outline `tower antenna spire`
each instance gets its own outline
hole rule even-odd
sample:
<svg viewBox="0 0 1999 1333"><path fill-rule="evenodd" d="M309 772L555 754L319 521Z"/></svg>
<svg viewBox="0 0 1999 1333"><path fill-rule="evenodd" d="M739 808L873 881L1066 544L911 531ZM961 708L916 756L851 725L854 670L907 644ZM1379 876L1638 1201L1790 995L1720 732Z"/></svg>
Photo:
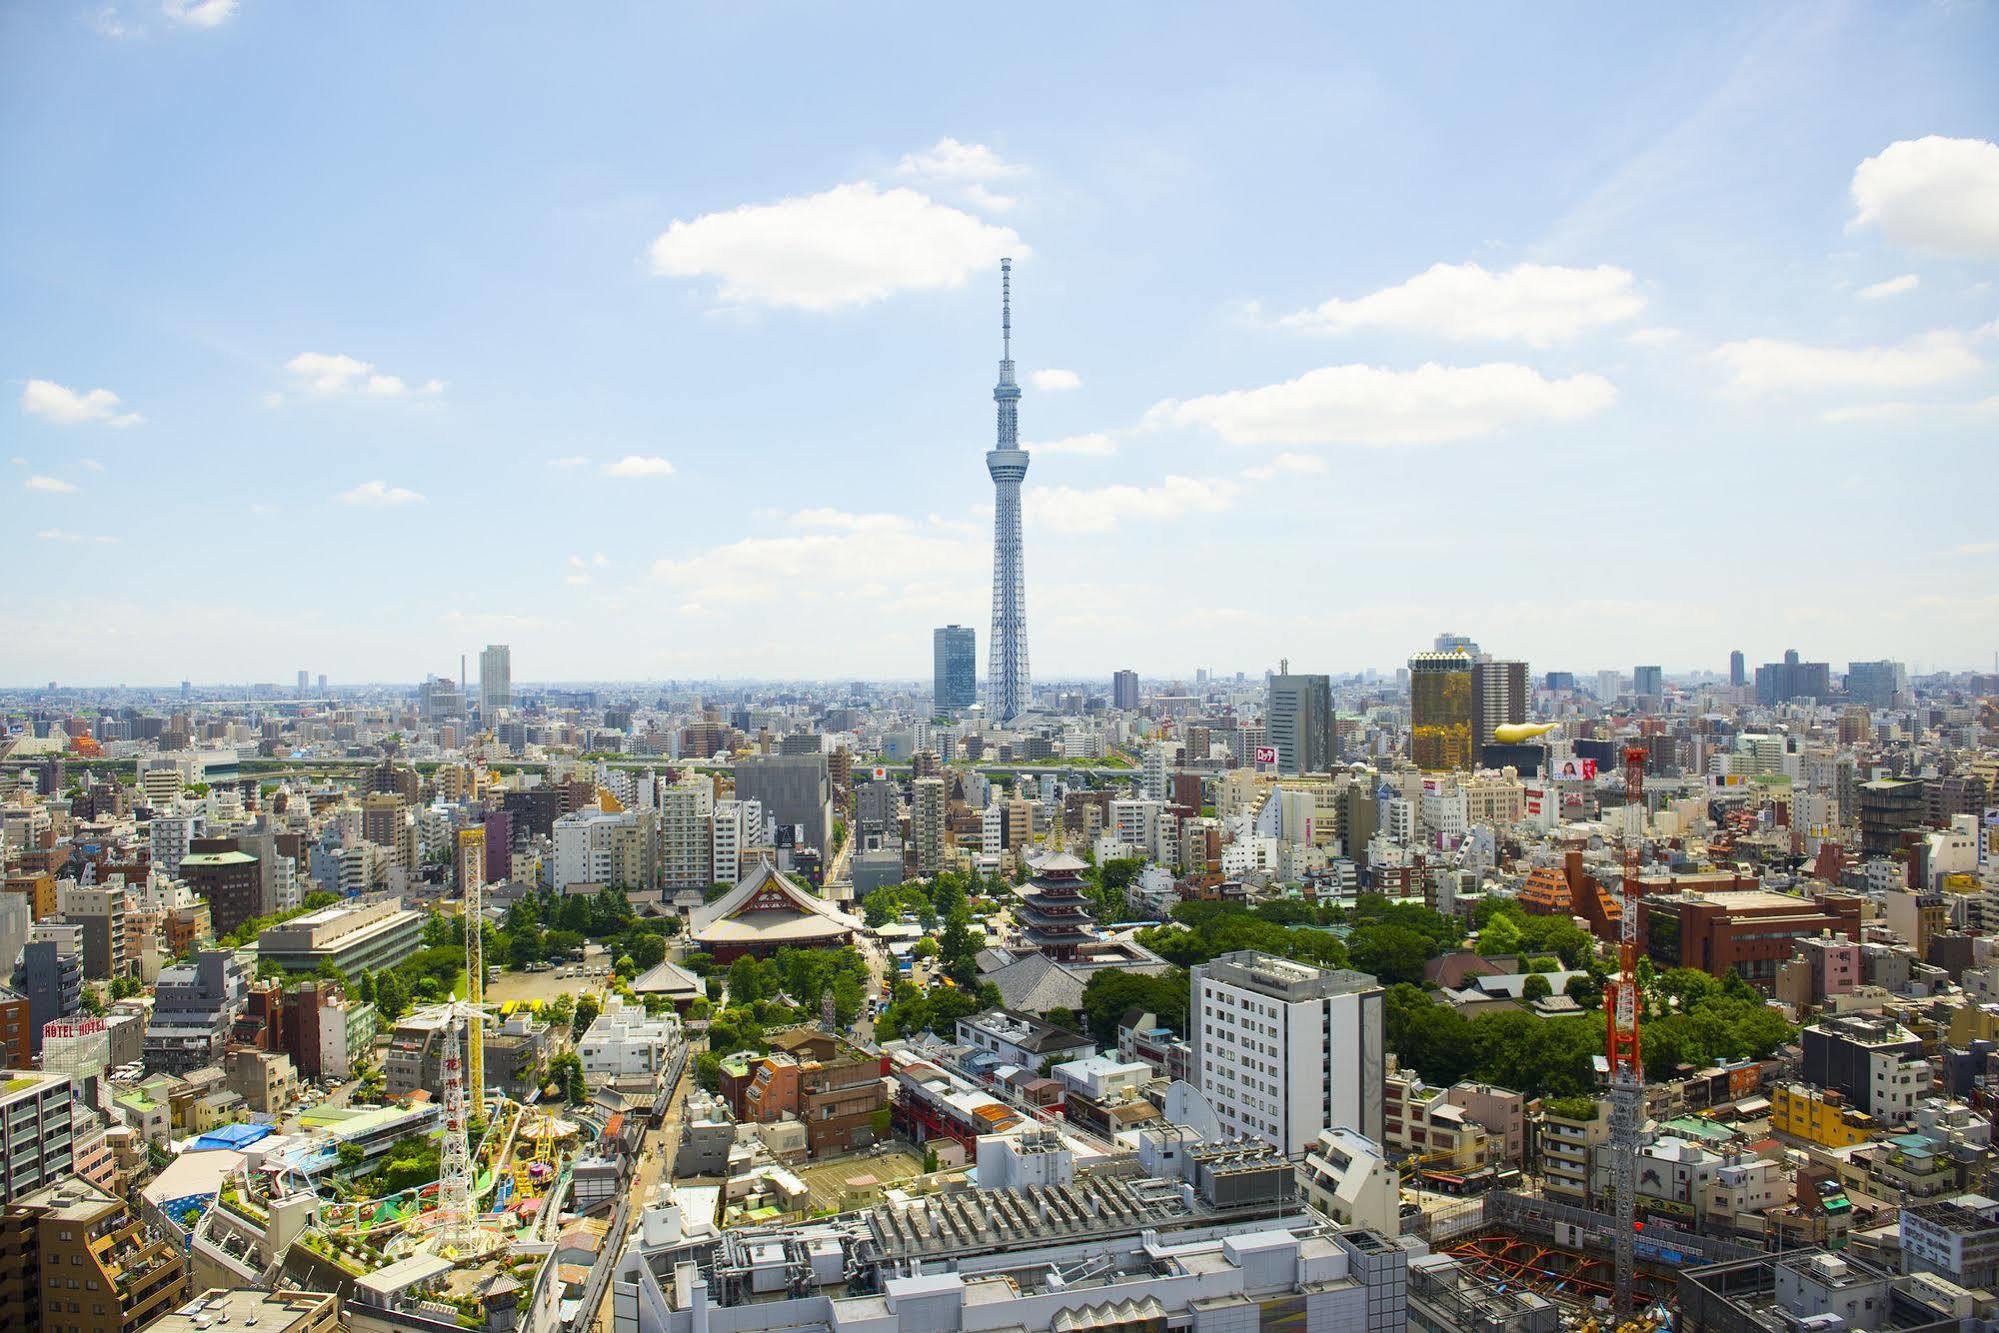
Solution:
<svg viewBox="0 0 1999 1333"><path fill-rule="evenodd" d="M1002 281L1003 291L1002 312L1003 360L1010 360L1010 280L1011 258L1002 258Z"/></svg>

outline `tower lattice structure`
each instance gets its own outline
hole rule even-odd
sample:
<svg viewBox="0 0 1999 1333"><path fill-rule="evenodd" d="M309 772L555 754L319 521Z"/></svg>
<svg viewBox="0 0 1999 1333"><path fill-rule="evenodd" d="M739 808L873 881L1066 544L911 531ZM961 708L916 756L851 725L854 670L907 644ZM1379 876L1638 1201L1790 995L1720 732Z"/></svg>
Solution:
<svg viewBox="0 0 1999 1333"><path fill-rule="evenodd" d="M1610 1140L1614 1190L1615 1314L1620 1325L1631 1317L1635 1261L1637 1158L1644 1117L1644 1077L1640 1037L1642 998L1636 978L1640 851L1644 822L1644 768L1648 751L1635 745L1624 750L1625 799L1637 825L1627 831L1620 901L1619 971L1607 1003L1607 1052L1611 1096Z"/></svg>
<svg viewBox="0 0 1999 1333"><path fill-rule="evenodd" d="M995 487L995 516L991 630L989 635L988 716L1003 724L1022 714L1029 706L1030 682L1025 599L1021 507L1021 486L1029 466L1029 453L1018 442L1018 402L1020 394L1010 353L1010 259L1002 259L1002 320L1003 352L993 396L997 407L997 442L985 459Z"/></svg>
<svg viewBox="0 0 1999 1333"><path fill-rule="evenodd" d="M461 1010L448 1019L443 1060L443 1133L441 1146L436 1228L440 1248L449 1248L463 1253L471 1246L474 1229L472 1194L474 1180L468 1138L465 1072L461 1057L460 1023L477 1021Z"/></svg>

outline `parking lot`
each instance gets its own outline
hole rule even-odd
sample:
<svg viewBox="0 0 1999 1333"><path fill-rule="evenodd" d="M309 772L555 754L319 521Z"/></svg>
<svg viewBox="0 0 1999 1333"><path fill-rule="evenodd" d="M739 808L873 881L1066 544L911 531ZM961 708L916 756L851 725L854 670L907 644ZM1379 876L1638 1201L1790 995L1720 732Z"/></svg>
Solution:
<svg viewBox="0 0 1999 1333"><path fill-rule="evenodd" d="M485 1000L492 1005L525 1000L550 1001L562 994L577 995L586 992L605 994L611 989L611 960L600 946L590 945L582 963L566 961L552 965L545 971L528 972L514 969L502 970L485 989Z"/></svg>

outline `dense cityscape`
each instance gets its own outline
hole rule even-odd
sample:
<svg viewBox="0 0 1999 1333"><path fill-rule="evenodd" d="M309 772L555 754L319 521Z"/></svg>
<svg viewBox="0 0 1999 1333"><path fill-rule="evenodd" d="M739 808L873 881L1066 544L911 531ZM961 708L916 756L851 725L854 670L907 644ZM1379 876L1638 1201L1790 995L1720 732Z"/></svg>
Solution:
<svg viewBox="0 0 1999 1333"><path fill-rule="evenodd" d="M881 95L898 127L962 102L899 50L855 52L843 13L774 39L754 14L539 16L501 33L446 5L414 14L380 113L420 144L506 145L550 192L522 213L451 162L362 127L327 141L322 72L388 69L369 6L310 18L236 0L129 1L1 18L1 67L35 87L3 95L15 176L69 199L35 130L75 161L114 162L121 110L150 147L134 197L0 209L16 491L4 513L16 593L0 631L0 1327L63 1333L1168 1333L1999 1333L1999 633L1990 426L1991 267L1999 258L1999 142L1929 132L1995 113L1983 12L1734 15L1727 54L1660 26L1664 73L1609 42L1649 82L1697 71L1713 91L1616 171L1540 129L1561 169L1518 196L1484 179L1465 254L1538 191L1580 196L1512 261L1440 263L1366 295L1332 298L1271 255L1320 248L1249 207L1188 263L1205 309L1154 305L1164 241L1097 238L1056 145L1116 123L1077 66L1050 75L1040 163L946 136L821 193L720 207L693 178L762 194L780 140L824 148ZM1628 221L1677 198L1729 217L1684 164L1715 160L1804 73L1813 81L1785 213L1808 239L1750 285L1775 310L1778 269L1840 293L1814 344L1745 334L1637 371L1684 331L1647 323L1727 247ZM1342 115L1392 138L1391 79L1347 77L1345 36L1287 15L1295 54L1189 14L1144 37L1177 62L1212 43L1257 71L1198 86L1193 125L1246 113L1283 140L1337 68ZM562 241L453 237L391 278L272 279L303 253L337 266L461 192L505 228L528 213L591 233L650 226L644 277L691 303L634 310ZM672 133L681 180L640 195L597 82L655 113L709 96L740 112L843 74L817 39L865 64L814 116ZM1267 336L1362 339L1351 360L1249 390L1173 384L1147 339L1229 350ZM450 382L246 334L230 291L247 282L258 321L362 328L349 296L383 301L375 338L489 366ZM668 340L562 390L506 361L488 288L579 349L625 321ZM1140 214L1219 167L1115 137L1100 174ZM1464 136L1489 115L1424 33L1367 30ZM189 237L122 305L119 258L70 265L66 227ZM148 339L219 364L199 383L88 389ZM1159 81L1120 22L1065 15L1126 97ZM1082 376L1054 356L1155 400L1125 427L1077 428ZM1378 237L1436 226L1376 161L1364 197L1312 195L1328 214L1406 208ZM1547 59L1540 18L1444 44L1495 68ZM458 81L491 65L529 105L553 78L548 142ZM1834 125L1831 70L1901 70L1906 86ZM1138 369L1095 355L1082 292L1132 337ZM1211 272L1223 251L1289 296L1277 315ZM1566 70L1587 120L1648 111ZM1487 70L1503 119L1541 126L1542 100ZM163 147L220 110L234 153ZM1731 378L1682 436L1674 412L1718 366ZM1510 343L1509 360L1445 367L1446 343ZM558 77L578 17L592 80ZM1659 277L1598 261L1652 244ZM1012 52L966 87L1011 94ZM669 43L693 90L654 88ZM1929 332L1877 333L1917 299ZM1321 143L1302 174L1360 160ZM1828 434L1859 428L1861 468Z"/></svg>

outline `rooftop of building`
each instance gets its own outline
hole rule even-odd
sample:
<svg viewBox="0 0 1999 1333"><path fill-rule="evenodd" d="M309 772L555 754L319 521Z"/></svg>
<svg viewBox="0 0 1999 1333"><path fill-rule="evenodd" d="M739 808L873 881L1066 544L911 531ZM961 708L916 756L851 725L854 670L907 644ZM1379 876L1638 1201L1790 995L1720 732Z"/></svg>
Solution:
<svg viewBox="0 0 1999 1333"><path fill-rule="evenodd" d="M81 1178L70 1177L21 1196L12 1202L12 1207L37 1212L57 1221L70 1221L83 1225L93 1223L108 1211L121 1207L117 1199Z"/></svg>
<svg viewBox="0 0 1999 1333"><path fill-rule="evenodd" d="M1072 1049L1092 1043L1090 1037L1047 1022L1030 1014L1006 1009L994 1009L969 1016L959 1021L972 1028L1034 1053L1046 1051Z"/></svg>
<svg viewBox="0 0 1999 1333"><path fill-rule="evenodd" d="M182 869L193 868L248 865L257 863L258 858L248 853L233 850L214 852L190 853L182 857L179 864Z"/></svg>
<svg viewBox="0 0 1999 1333"><path fill-rule="evenodd" d="M1197 969L1204 978L1293 1002L1369 991L1380 987L1376 977L1349 969L1326 969L1251 950L1242 950L1220 955Z"/></svg>
<svg viewBox="0 0 1999 1333"><path fill-rule="evenodd" d="M207 1333L219 1327L280 1329L327 1309L338 1299L330 1293L211 1288L147 1326L151 1333Z"/></svg>

